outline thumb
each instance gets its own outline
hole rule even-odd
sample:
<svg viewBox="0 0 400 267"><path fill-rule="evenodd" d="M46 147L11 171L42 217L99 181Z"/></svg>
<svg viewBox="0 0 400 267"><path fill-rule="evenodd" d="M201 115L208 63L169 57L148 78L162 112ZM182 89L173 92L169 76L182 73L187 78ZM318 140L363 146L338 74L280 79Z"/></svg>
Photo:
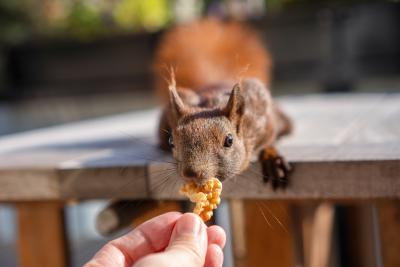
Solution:
<svg viewBox="0 0 400 267"><path fill-rule="evenodd" d="M206 227L200 217L192 213L186 213L178 220L171 236L170 243L165 252L169 256L174 259L179 259L179 264L174 266L196 266L200 267L204 265L205 258L207 250L207 236Z"/></svg>
<svg viewBox="0 0 400 267"><path fill-rule="evenodd" d="M204 265L207 248L207 238L206 227L200 218L200 217L192 213L186 213L179 218L174 229L168 246L164 252L149 256L142 259L134 266L141 266L167 266L182 267L186 266L195 267L201 267Z"/></svg>

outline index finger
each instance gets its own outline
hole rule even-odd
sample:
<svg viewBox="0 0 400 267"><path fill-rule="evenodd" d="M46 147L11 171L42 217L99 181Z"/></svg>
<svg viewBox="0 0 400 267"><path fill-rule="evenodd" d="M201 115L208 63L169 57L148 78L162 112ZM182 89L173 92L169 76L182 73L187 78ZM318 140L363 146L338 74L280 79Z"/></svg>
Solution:
<svg viewBox="0 0 400 267"><path fill-rule="evenodd" d="M124 266L131 266L138 259L151 253L158 252L164 250L168 244L174 227L176 222L182 215L180 212L169 212L154 218L144 223L129 233L106 244L94 257L90 262L85 265L86 267L95 266L113 266L117 267Z"/></svg>

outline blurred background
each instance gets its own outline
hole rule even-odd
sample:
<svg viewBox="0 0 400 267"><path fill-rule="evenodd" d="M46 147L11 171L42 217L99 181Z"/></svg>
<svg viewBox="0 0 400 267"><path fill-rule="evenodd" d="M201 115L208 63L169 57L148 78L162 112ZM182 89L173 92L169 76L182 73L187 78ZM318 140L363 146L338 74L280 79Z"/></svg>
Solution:
<svg viewBox="0 0 400 267"><path fill-rule="evenodd" d="M208 15L244 21L258 30L274 58L273 95L300 94L319 92L385 92L400 91L400 2L396 0L389 1L333 0L318 1L308 0L170 0L0 0L0 136L52 125L98 117L134 110L148 109L156 106L151 69L153 53L161 34L172 25L186 22ZM70 206L66 212L74 266L80 266L105 242L94 230L94 217L104 204L99 200ZM0 206L0 266L16 266L15 243L15 214L12 206L4 204Z"/></svg>

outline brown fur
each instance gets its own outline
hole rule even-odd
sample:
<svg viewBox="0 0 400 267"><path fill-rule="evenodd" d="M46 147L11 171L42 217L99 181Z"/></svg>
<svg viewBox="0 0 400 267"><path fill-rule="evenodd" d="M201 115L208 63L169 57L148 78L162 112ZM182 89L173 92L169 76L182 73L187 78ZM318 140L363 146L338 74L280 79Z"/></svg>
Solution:
<svg viewBox="0 0 400 267"><path fill-rule="evenodd" d="M177 162L179 174L186 179L193 179L199 183L204 183L209 177L216 177L223 180L234 176L248 167L250 160L260 154L262 160L269 161L268 154L259 152L272 147L278 137L288 133L291 128L290 119L274 104L266 86L269 82L270 62L269 57L255 34L242 25L235 23L224 23L213 19L200 21L187 26L180 26L166 35L159 48L155 62L159 91L163 94L169 88L169 101L163 113L160 123L160 143L162 148L169 149L168 139L171 135L174 144L172 151ZM170 64L178 69L174 78L174 72L169 84L160 78L163 64ZM240 82L236 83L239 70L245 62L250 65ZM275 164L275 158L283 159L277 153L269 164L274 168L282 168L282 164ZM228 134L233 135L233 142L231 147L224 146ZM276 170L272 169L268 175L277 176ZM282 171L286 175L286 169Z"/></svg>
<svg viewBox="0 0 400 267"><path fill-rule="evenodd" d="M168 69L171 65L175 70L177 87L190 88L193 90L201 90L208 89L210 85L214 85L222 82L226 82L233 86L232 82L237 81L241 78L252 77L260 80L269 87L271 71L271 61L270 56L263 46L255 32L251 29L237 22L223 22L213 18L209 18L186 25L179 26L164 35L157 50L155 58L154 67L156 83L156 87L160 95L167 100L167 92L168 84L164 78L169 76Z"/></svg>

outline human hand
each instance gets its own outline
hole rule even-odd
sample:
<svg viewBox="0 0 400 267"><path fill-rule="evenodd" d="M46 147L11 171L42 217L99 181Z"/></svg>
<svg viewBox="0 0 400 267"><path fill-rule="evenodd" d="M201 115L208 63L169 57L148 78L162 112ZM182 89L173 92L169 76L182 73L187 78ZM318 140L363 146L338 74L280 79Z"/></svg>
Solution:
<svg viewBox="0 0 400 267"><path fill-rule="evenodd" d="M125 267L129 266L138 267L167 267L174 266L178 267L182 266L205 267L221 267L223 262L223 254L222 249L225 244L226 235L223 229L218 226L213 226L207 227L198 216L192 213L183 214L176 212L169 212L154 218L144 223L129 233L106 244L84 267L98 267L102 266L113 267Z"/></svg>

